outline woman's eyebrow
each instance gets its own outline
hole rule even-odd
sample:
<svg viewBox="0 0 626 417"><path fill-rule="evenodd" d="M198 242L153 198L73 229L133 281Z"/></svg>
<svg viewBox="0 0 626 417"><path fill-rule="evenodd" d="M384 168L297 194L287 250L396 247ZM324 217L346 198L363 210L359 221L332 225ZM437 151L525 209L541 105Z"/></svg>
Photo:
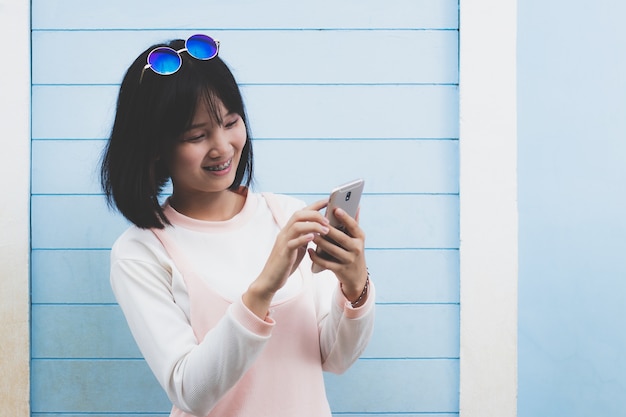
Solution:
<svg viewBox="0 0 626 417"><path fill-rule="evenodd" d="M186 131L207 126L209 124L206 122L202 122L200 123L192 124L186 128Z"/></svg>
<svg viewBox="0 0 626 417"><path fill-rule="evenodd" d="M206 129L212 129L215 125L219 125L219 122L213 121L201 121L203 122L194 123L185 128L184 132L187 132L194 129L201 129L199 128Z"/></svg>
<svg viewBox="0 0 626 417"><path fill-rule="evenodd" d="M185 132L198 128L203 128L207 126L214 126L212 125L217 124L219 125L220 123L216 121L212 122L204 121L202 122L196 123L189 126L185 129ZM223 120L224 118L231 117L235 115L239 115L237 112L233 111L227 111L219 117Z"/></svg>

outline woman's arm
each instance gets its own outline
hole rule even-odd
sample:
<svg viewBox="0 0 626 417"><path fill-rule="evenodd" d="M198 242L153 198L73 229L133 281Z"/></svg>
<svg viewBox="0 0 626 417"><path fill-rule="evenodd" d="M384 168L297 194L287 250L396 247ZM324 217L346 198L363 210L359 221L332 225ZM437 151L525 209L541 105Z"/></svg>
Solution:
<svg viewBox="0 0 626 417"><path fill-rule="evenodd" d="M374 319L375 289L367 270L365 256L365 234L358 224L358 219L351 218L344 210L336 209L334 214L345 227L346 233L331 226L326 238L318 235L313 242L325 252L331 255L330 259L320 257L313 249L309 248L310 259L325 269L324 273L330 275L335 283L329 315L320 322L320 342L325 370L341 373L348 369L365 350L373 331Z"/></svg>
<svg viewBox="0 0 626 417"><path fill-rule="evenodd" d="M172 274L178 273L173 265L164 267L165 259L158 262L145 246L131 243L132 248L120 248L118 244L112 252L111 282L113 290L137 344L152 371L172 402L182 410L198 415L206 415L223 395L238 381L254 362L269 340L273 326L271 319L261 320L239 300L228 308L225 315L203 340L197 341L187 315L175 301L172 285Z"/></svg>
<svg viewBox="0 0 626 417"><path fill-rule="evenodd" d="M327 200L321 200L294 212L286 223L281 227L270 254L260 275L253 281L243 297L244 304L260 318L265 318L272 300L277 291L284 286L287 280L299 266L306 253L308 244L314 240L317 236L324 235L329 232L328 220L318 212L327 205Z"/></svg>
<svg viewBox="0 0 626 417"><path fill-rule="evenodd" d="M370 280L368 291L368 296L365 302L356 308L351 307L351 302L343 294L335 276L331 271L325 271L318 274L314 277L317 284L318 323L320 338L320 345L324 370L339 374L345 372L361 355L367 346L373 332L375 315L375 291L374 282Z"/></svg>

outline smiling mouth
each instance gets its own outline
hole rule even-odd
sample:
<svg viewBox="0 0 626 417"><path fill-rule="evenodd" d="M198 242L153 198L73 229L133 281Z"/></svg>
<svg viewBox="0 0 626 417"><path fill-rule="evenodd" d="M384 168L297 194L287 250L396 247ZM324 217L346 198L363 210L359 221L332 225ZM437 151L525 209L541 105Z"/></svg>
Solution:
<svg viewBox="0 0 626 417"><path fill-rule="evenodd" d="M213 172L222 171L227 169L231 166L232 162L232 158L225 162L226 163L220 165L210 166L204 167L205 170Z"/></svg>

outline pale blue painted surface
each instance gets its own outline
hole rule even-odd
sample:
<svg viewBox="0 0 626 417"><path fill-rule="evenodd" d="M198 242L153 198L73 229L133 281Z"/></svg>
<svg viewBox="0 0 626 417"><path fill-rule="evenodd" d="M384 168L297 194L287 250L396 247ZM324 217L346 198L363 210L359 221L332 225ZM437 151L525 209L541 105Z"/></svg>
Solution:
<svg viewBox="0 0 626 417"><path fill-rule="evenodd" d="M98 185L97 163L111 124L118 85L128 64L140 50L155 42L198 32L212 33L222 41L221 56L229 62L242 86L254 138L258 189L292 194L307 201L317 200L336 184L361 175L367 182L360 219L366 232L369 267L378 289L378 320L373 341L361 359L345 376L327 376L329 396L335 415L365 416L446 417L458 415L459 302L458 225L458 5L456 0L322 1L223 2L187 0L175 4L163 1L127 1L33 0L32 279L32 413L39 417L117 417L139 414L149 417L166 416L170 404L141 358L112 295L108 280L108 259L111 243L128 225L120 216L107 210ZM344 166L335 170L327 168L340 160ZM56 58L63 49L63 61Z"/></svg>
<svg viewBox="0 0 626 417"><path fill-rule="evenodd" d="M413 140L381 139L363 140L359 139L285 140L256 139L254 145L256 176L256 187L281 192L319 193L342 178L349 179L356 172L367 178L367 189L369 193L425 193L458 194L458 148L456 140ZM32 146L32 193L37 194L93 194L100 193L98 176L93 167L98 163L105 140L34 140ZM323 175L289 175L294 172L317 172L322 165L327 172ZM285 159L283 154L300 155L300 157ZM402 169L391 169L392 166L402 166Z"/></svg>
<svg viewBox="0 0 626 417"><path fill-rule="evenodd" d="M454 85L377 85L373 86L353 85L249 85L242 88L255 139L385 139L453 139L458 137L458 88ZM99 139L107 137L113 118L118 85L63 86L35 85L33 89L33 138L38 140L53 139ZM282 106L279 111L275 110L276 103L289 103L289 106Z"/></svg>
<svg viewBox="0 0 626 417"><path fill-rule="evenodd" d="M623 23L626 12L626 2L607 0L589 2L558 0L519 1L519 59L518 63L519 101L519 211L520 218L519 334L519 417L553 417L626 416L626 329L626 108L626 28Z"/></svg>

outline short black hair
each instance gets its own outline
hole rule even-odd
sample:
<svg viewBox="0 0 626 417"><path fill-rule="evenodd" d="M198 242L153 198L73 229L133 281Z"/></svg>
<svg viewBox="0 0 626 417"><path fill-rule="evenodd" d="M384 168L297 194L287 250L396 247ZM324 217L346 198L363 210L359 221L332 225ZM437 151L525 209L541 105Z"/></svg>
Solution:
<svg viewBox="0 0 626 417"><path fill-rule="evenodd" d="M180 53L183 60L181 68L174 74L165 76L156 74L150 69L145 69L148 53L157 46L168 46L176 50L184 49L184 40L178 39L165 44L156 44L145 50L128 69L120 86L115 117L110 137L105 147L101 163L100 180L108 205L117 208L124 217L140 228L162 228L170 223L162 209L159 198L170 177L165 162L176 141L192 122L198 102L203 98L217 123L222 123L219 107L220 101L229 112L238 114L245 123L247 135L241 158L231 190L237 190L242 186L250 186L252 180L253 156L251 139L241 92L232 72L219 56L206 61L195 59L185 52Z"/></svg>

